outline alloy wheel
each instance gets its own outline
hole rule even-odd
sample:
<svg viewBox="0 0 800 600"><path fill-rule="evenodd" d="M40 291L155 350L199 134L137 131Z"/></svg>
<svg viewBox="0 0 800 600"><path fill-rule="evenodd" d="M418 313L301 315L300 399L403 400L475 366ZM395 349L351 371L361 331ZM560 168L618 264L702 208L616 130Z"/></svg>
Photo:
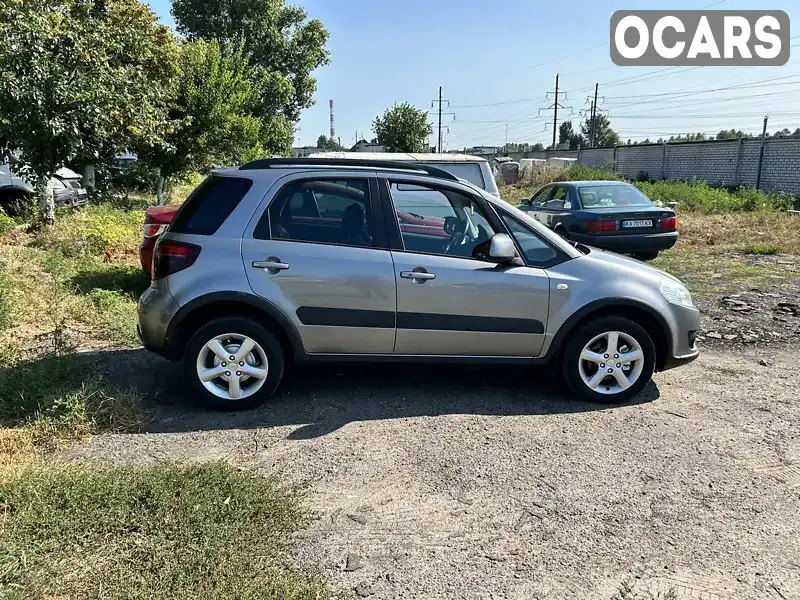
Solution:
<svg viewBox="0 0 800 600"><path fill-rule="evenodd" d="M253 395L263 386L267 378L269 367L265 351L255 340L245 335L229 333L214 337L203 346L198 354L196 365L197 376L204 387L215 396L232 401L243 399Z"/></svg>
<svg viewBox="0 0 800 600"><path fill-rule="evenodd" d="M634 337L626 333L618 331L609 331L596 336L587 343L581 353L578 362L580 376L584 384L592 391L606 395L614 395L626 390L636 383L642 373L644 366L644 353L641 346Z"/></svg>

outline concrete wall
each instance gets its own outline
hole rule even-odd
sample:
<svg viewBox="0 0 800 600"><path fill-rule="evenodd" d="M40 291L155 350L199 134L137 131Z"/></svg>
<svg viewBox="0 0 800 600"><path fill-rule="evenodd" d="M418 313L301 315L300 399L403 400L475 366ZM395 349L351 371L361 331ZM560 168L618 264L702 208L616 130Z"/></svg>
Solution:
<svg viewBox="0 0 800 600"><path fill-rule="evenodd" d="M536 158L549 158L553 157L576 158L580 164L592 167L612 167L618 175L634 180L646 177L651 180L680 180L699 179L716 186L734 187L743 185L752 187L756 185L761 138L752 139L673 143L589 149L577 151L548 151L544 153L510 153L511 158L518 161L523 157ZM800 137L766 139L761 178L761 188L766 191L800 194ZM483 155L490 161L494 155Z"/></svg>

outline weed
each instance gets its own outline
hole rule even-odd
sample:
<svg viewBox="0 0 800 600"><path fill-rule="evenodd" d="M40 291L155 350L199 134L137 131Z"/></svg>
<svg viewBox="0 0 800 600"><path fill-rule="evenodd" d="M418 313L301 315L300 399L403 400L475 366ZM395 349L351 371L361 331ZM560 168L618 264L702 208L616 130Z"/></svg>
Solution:
<svg viewBox="0 0 800 600"><path fill-rule="evenodd" d="M7 215L1 206L0 208L0 235L4 234L14 228L17 224L14 219Z"/></svg>
<svg viewBox="0 0 800 600"><path fill-rule="evenodd" d="M297 495L280 488L274 480L258 477L219 463L185 467L165 465L149 468L132 467L103 469L66 464L27 468L0 484L0 505L4 506L3 544L0 548L0 596L23 597L52 597L126 599L165 598L316 599L327 596L321 582L285 568L284 558L293 534L306 520Z"/></svg>
<svg viewBox="0 0 800 600"><path fill-rule="evenodd" d="M635 590L633 584L628 581L624 581L614 595L611 600L677 600L677 594L674 587L665 592L657 592L654 594L649 591L640 593Z"/></svg>
<svg viewBox="0 0 800 600"><path fill-rule="evenodd" d="M742 248L742 251L747 254L764 255L772 255L777 254L780 250L778 246L766 244L751 243L746 245Z"/></svg>
<svg viewBox="0 0 800 600"><path fill-rule="evenodd" d="M6 274L4 265L0 262L0 332L9 328L13 322L11 300L12 289L10 280Z"/></svg>

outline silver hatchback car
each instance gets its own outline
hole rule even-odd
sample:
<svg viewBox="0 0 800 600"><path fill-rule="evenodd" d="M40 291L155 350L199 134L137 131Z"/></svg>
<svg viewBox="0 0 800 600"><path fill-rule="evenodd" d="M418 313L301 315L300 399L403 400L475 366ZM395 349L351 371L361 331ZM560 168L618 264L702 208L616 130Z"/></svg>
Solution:
<svg viewBox="0 0 800 600"><path fill-rule="evenodd" d="M288 364L312 361L444 361L557 364L570 388L581 398L604 402L622 402L640 392L654 373L695 360L699 315L686 288L676 278L638 261L566 241L511 205L446 171L419 163L309 158L259 160L235 169L217 170L192 193L155 246L151 286L139 300L139 334L145 347L171 360L184 360L188 377L205 403L215 408L238 409L262 404L278 387Z"/></svg>

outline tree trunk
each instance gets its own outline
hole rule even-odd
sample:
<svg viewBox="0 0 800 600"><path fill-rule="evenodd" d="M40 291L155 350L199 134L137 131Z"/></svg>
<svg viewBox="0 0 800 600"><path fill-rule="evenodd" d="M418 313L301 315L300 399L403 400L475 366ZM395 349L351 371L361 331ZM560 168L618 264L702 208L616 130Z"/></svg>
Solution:
<svg viewBox="0 0 800 600"><path fill-rule="evenodd" d="M39 212L39 219L40 225L54 225L54 200L53 191L50 184L51 174L40 178L37 182L36 188Z"/></svg>
<svg viewBox="0 0 800 600"><path fill-rule="evenodd" d="M167 178L159 173L159 177L157 185L156 192L159 207L165 205L166 199L165 197Z"/></svg>

